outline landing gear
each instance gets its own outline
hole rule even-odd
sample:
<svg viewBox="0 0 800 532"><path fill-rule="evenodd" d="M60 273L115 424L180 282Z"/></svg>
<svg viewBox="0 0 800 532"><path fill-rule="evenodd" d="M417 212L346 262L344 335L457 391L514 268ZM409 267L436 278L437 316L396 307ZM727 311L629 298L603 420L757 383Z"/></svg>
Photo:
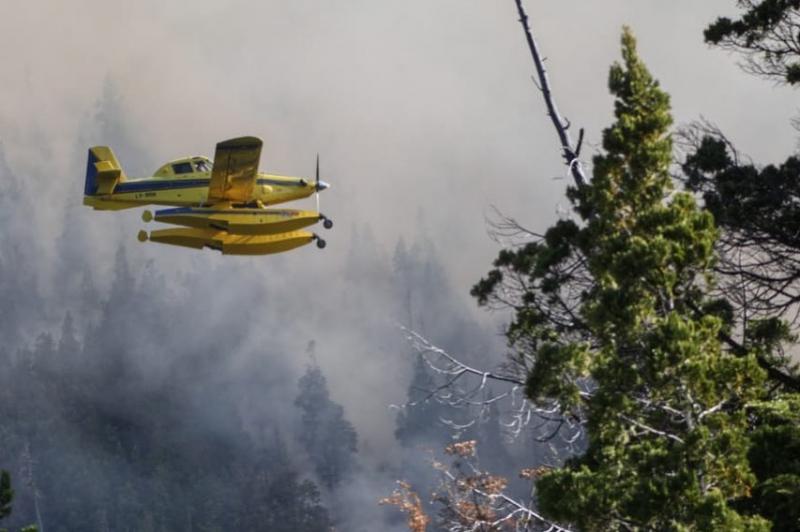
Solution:
<svg viewBox="0 0 800 532"><path fill-rule="evenodd" d="M333 221L327 218L323 220L323 225L325 229L331 229L333 226Z"/></svg>
<svg viewBox="0 0 800 532"><path fill-rule="evenodd" d="M324 249L326 246L326 241L318 237L317 236L316 243L317 247L320 249Z"/></svg>

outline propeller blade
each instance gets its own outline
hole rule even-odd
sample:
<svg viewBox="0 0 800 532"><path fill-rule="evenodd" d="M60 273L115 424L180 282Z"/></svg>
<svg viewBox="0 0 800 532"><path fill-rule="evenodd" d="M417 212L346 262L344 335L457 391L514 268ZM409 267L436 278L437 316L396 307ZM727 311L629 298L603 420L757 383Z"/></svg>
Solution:
<svg viewBox="0 0 800 532"><path fill-rule="evenodd" d="M320 182L319 161L319 155L317 152L316 159L316 175L315 190L316 210L318 214L320 212L319 193L320 188L319 186Z"/></svg>
<svg viewBox="0 0 800 532"><path fill-rule="evenodd" d="M317 153L316 160L315 189L316 211L319 217L319 220L323 221L323 226L327 229L332 228L333 222L322 214L321 215L320 208L319 192L330 187L330 185L320 179L319 160L319 153ZM324 247L324 240L323 245Z"/></svg>

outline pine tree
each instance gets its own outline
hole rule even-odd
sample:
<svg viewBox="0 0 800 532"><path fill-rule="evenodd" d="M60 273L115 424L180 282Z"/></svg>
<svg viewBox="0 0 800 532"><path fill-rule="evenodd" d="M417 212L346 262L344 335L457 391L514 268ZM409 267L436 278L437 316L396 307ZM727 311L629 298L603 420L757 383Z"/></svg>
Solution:
<svg viewBox="0 0 800 532"><path fill-rule="evenodd" d="M800 44L797 37L800 26L800 0L737 0L738 5L744 11L738 19L720 17L704 31L705 42L744 54L746 60L742 65L744 69L752 73L780 82L791 84L800 84Z"/></svg>
<svg viewBox="0 0 800 532"><path fill-rule="evenodd" d="M612 66L608 83L615 98L615 123L603 133L603 153L594 158L593 182L569 192L576 212L583 221L561 220L542 239L517 250L503 250L495 263L496 268L472 290L482 304L496 297L505 279L523 279L526 287L507 335L513 346L528 351L534 362L527 377L526 392L531 401L559 400L564 415L585 419L588 439L586 452L541 475L536 485L542 511L553 520L572 523L581 530L655 529L660 530L768 530L765 519L742 515L733 509L732 501L747 497L756 480L747 460L748 442L746 408L761 397L764 373L750 351L736 356L720 347L723 320L709 310L707 292L714 282L711 271L716 231L712 216L698 208L691 194L674 192L669 172L672 154L669 100L637 55L634 36L626 28L622 38L623 63Z"/></svg>
<svg viewBox="0 0 800 532"><path fill-rule="evenodd" d="M742 513L759 514L772 520L773 531L793 531L800 530L800 507L797 503L800 498L800 394L787 394L760 404L753 414L755 427L751 440L751 445L748 455L752 469L758 480L751 497L741 499L736 506Z"/></svg>
<svg viewBox="0 0 800 532"><path fill-rule="evenodd" d="M71 313L67 311L63 320L59 340L57 353L62 365L65 357L76 357L81 349L80 343L77 338L77 331Z"/></svg>
<svg viewBox="0 0 800 532"><path fill-rule="evenodd" d="M773 530L800 530L800 512L796 506L800 496L800 418L797 414L800 404L800 375L797 364L781 344L797 342L797 336L781 318L794 319L800 296L800 266L796 258L800 252L798 195L800 191L800 159L795 153L779 164L756 165L741 155L720 130L708 123L701 123L688 130L691 149L683 164L686 186L703 196L704 204L713 214L721 235L717 246L721 259L718 269L722 276L721 291L727 296L743 348L755 351L769 378L768 397L750 411L753 428L748 458L758 481L749 497L737 501L736 508L743 513L762 515L772 521ZM766 79L796 86L800 80L800 48L797 37L800 26L800 2L796 0L741 0L737 2L741 11L738 18L720 17L704 31L706 42L736 53L745 60L740 63L747 72ZM792 123L796 128L800 123L796 116Z"/></svg>
<svg viewBox="0 0 800 532"><path fill-rule="evenodd" d="M332 524L328 512L321 503L319 491L314 483L308 480L301 480L298 474L292 467L288 451L280 435L276 434L272 446L262 451L250 470L246 471L241 490L241 500L242 508L238 513L241 517L239 529L244 530L276 532L313 532L331 530Z"/></svg>
<svg viewBox="0 0 800 532"><path fill-rule="evenodd" d="M11 486L11 479L9 473L4 470L0 470L0 521L10 515L12 510L12 502L14 498L14 491ZM20 532L37 532L37 526L28 526L20 529ZM7 529L0 529L0 532L7 532Z"/></svg>
<svg viewBox="0 0 800 532"><path fill-rule="evenodd" d="M10 515L12 507L11 504L13 500L14 494L11 484L10 474L3 469L0 473L0 520Z"/></svg>
<svg viewBox="0 0 800 532"><path fill-rule="evenodd" d="M357 449L357 434L352 424L345 419L342 406L333 401L330 397L326 379L317 364L309 364L305 374L298 380L298 395L294 403L302 410L301 425L298 437L312 461L319 478L328 489L332 489L350 473L354 466Z"/></svg>

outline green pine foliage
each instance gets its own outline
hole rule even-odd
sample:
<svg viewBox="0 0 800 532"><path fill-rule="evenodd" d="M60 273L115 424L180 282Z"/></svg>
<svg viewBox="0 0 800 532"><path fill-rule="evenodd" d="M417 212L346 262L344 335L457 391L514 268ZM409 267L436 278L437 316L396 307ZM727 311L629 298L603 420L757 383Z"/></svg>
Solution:
<svg viewBox="0 0 800 532"><path fill-rule="evenodd" d="M729 258L721 269L731 286L741 285L744 280L747 288L746 312L772 323L770 332L762 327L762 333L771 332L776 340L793 340L774 319L783 315L791 316L800 298L800 264L796 259L800 246L800 208L796 199L800 193L800 158L791 155L782 164L757 167L751 163L742 163L730 144L717 131L701 131L702 136L682 163L683 177L687 188L702 196L705 208L713 214L717 225L722 230L721 247ZM787 375L786 383L792 383L795 391L800 390L800 380L786 364L787 360L783 360L774 365Z"/></svg>
<svg viewBox="0 0 800 532"><path fill-rule="evenodd" d="M603 153L595 158L592 183L569 193L581 221L560 221L539 241L518 249L501 251L493 271L472 290L482 304L498 299L498 291L517 288L515 319L508 330L509 343L535 360L528 374L526 391L532 402L559 401L563 414L584 420L588 438L586 451L540 477L537 483L540 508L548 517L583 530L767 530L770 524L760 516L737 513L732 501L748 499L757 480L749 462L748 408L762 397L764 374L752 352L736 356L721 348L719 337L727 325L719 315L700 311L713 303L706 294L714 282L712 271L717 230L711 214L699 208L690 194L674 191L669 172L672 150L669 98L638 58L634 36L625 28L622 39L622 63L612 66L608 84L615 99L615 123L603 133Z"/></svg>
<svg viewBox="0 0 800 532"><path fill-rule="evenodd" d="M10 515L12 508L11 504L13 500L14 494L13 490L11 486L11 481L9 473L6 470L0 471L0 520Z"/></svg>
<svg viewBox="0 0 800 532"><path fill-rule="evenodd" d="M800 0L738 0L738 5L744 11L738 19L720 17L706 28L704 34L706 42L745 54L745 69L753 73L790 84L800 83L800 44L797 37L800 26Z"/></svg>
<svg viewBox="0 0 800 532"><path fill-rule="evenodd" d="M737 501L735 505L740 512L764 516L772 522L774 531L792 531L800 529L800 507L797 503L800 499L800 394L783 394L755 404L751 412L754 429L751 435L751 444L748 454L750 465L758 481L751 496Z"/></svg>
<svg viewBox="0 0 800 532"><path fill-rule="evenodd" d="M11 478L9 473L4 470L0 470L0 521L10 515L12 510L12 504L14 497L14 491L11 485ZM37 526L28 526L20 529L20 532L37 532ZM0 532L9 532L4 527Z"/></svg>
<svg viewBox="0 0 800 532"><path fill-rule="evenodd" d="M746 290L733 307L737 313L750 319L739 324L745 348L757 354L760 364L767 369L771 383L770 394L749 412L752 429L748 457L757 481L751 496L734 502L738 512L769 518L775 531L800 530L800 511L796 508L800 495L800 473L798 463L800 452L800 376L797 365L783 345L797 344L797 335L780 317L793 317L800 298L800 268L796 260L800 247L797 201L800 171L800 159L794 154L781 163L757 166L739 155L730 141L719 130L704 124L694 128L695 138L682 166L687 187L703 197L704 205L714 216L722 236L719 247L725 261L720 269L727 285L722 291L730 294L735 290ZM706 41L744 55L746 69L759 76L795 84L799 79L800 51L795 37L800 29L800 2L767 0L760 2L738 2L744 12L739 20L720 18L706 30Z"/></svg>

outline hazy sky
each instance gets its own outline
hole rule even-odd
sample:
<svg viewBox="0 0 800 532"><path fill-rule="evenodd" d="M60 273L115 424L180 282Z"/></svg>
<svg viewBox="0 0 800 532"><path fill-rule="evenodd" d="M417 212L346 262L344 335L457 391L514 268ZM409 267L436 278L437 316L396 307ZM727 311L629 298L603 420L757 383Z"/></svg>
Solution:
<svg viewBox="0 0 800 532"><path fill-rule="evenodd" d="M487 270L499 247L487 237L484 217L493 205L533 229L544 229L564 204L565 170L541 97L530 78L533 68L512 0L209 1L3 0L0 4L0 88L0 141L11 169L23 180L32 210L23 220L33 234L31 263L45 295L56 280L47 266L61 248L65 219L89 243L80 248L90 259L95 277L108 282L118 242L125 241L139 265L151 261L164 273L199 264L216 272L217 290L224 291L237 281L224 274L229 264L247 265L274 281L297 285L304 296L287 307L298 313L317 298L336 297L321 287L337 284L353 241L369 227L379 253L390 255L399 237L432 241L450 278L472 313L481 315L467 295L470 286ZM621 25L629 24L639 39L641 56L671 96L677 124L704 116L715 122L757 163L782 159L796 146L789 120L797 111L796 93L741 73L733 56L704 46L701 29L718 15L735 12L735 0L683 0L527 1L525 5L545 57L560 110L576 127L586 127L585 160L589 160L613 112L606 86L608 67L618 56ZM100 213L81 206L87 146L111 142L86 126L108 86L118 93L125 123L111 126L125 131L131 145L113 146L129 176L146 175L168 159L197 154L213 155L215 142L235 136L256 135L264 139L261 170L279 174L312 175L316 152L320 153L323 178L334 186L322 195L322 210L337 222L324 252L310 246L281 257L236 258L135 242L140 212ZM327 351L343 358L321 364L350 371L361 362L349 351L346 325ZM334 394L353 409L358 403L358 387L341 388ZM384 389L369 364L360 367L377 389ZM396 381L389 386L396 395L405 389ZM316 315L311 324L324 324L328 316ZM143 160L124 155L145 152Z"/></svg>
<svg viewBox="0 0 800 532"><path fill-rule="evenodd" d="M0 49L4 50L0 84L0 135L11 166L18 174L43 176L27 183L50 208L35 215L40 224L59 223L55 213L80 205L86 147L78 151L76 134L109 80L121 94L132 137L149 155L149 160L121 160L129 174L146 174L167 159L190 154L212 154L217 140L250 133L264 138L262 170L293 175L312 174L315 152L321 153L323 177L334 185L323 197L323 210L338 222L324 254L308 247L292 259L315 262L319 268L341 258L354 225L370 224L380 244L391 249L398 236L423 233L436 243L453 277L464 290L486 269L497 248L485 235L484 215L492 204L534 227L542 227L554 216L566 183L554 136L531 78L532 68L512 0L295 1L287 2L204 1L5 1L0 6ZM704 116L716 122L756 161L778 160L795 146L788 118L796 112L796 93L740 73L733 57L702 44L702 27L717 15L735 12L734 0L678 1L611 0L602 2L573 1L525 2L545 56L561 111L577 125L587 128L588 159L612 113L606 83L608 65L618 57L620 27L629 23L639 38L642 56L670 94L678 123ZM83 223L113 225L113 237L134 241L139 215L116 216L82 210L77 216ZM145 245L141 252L158 261L165 251L161 246ZM43 247L58 234L46 226L42 231ZM107 242L96 251L104 257L115 243ZM203 260L220 260L208 252ZM126 146L112 146L124 155Z"/></svg>

